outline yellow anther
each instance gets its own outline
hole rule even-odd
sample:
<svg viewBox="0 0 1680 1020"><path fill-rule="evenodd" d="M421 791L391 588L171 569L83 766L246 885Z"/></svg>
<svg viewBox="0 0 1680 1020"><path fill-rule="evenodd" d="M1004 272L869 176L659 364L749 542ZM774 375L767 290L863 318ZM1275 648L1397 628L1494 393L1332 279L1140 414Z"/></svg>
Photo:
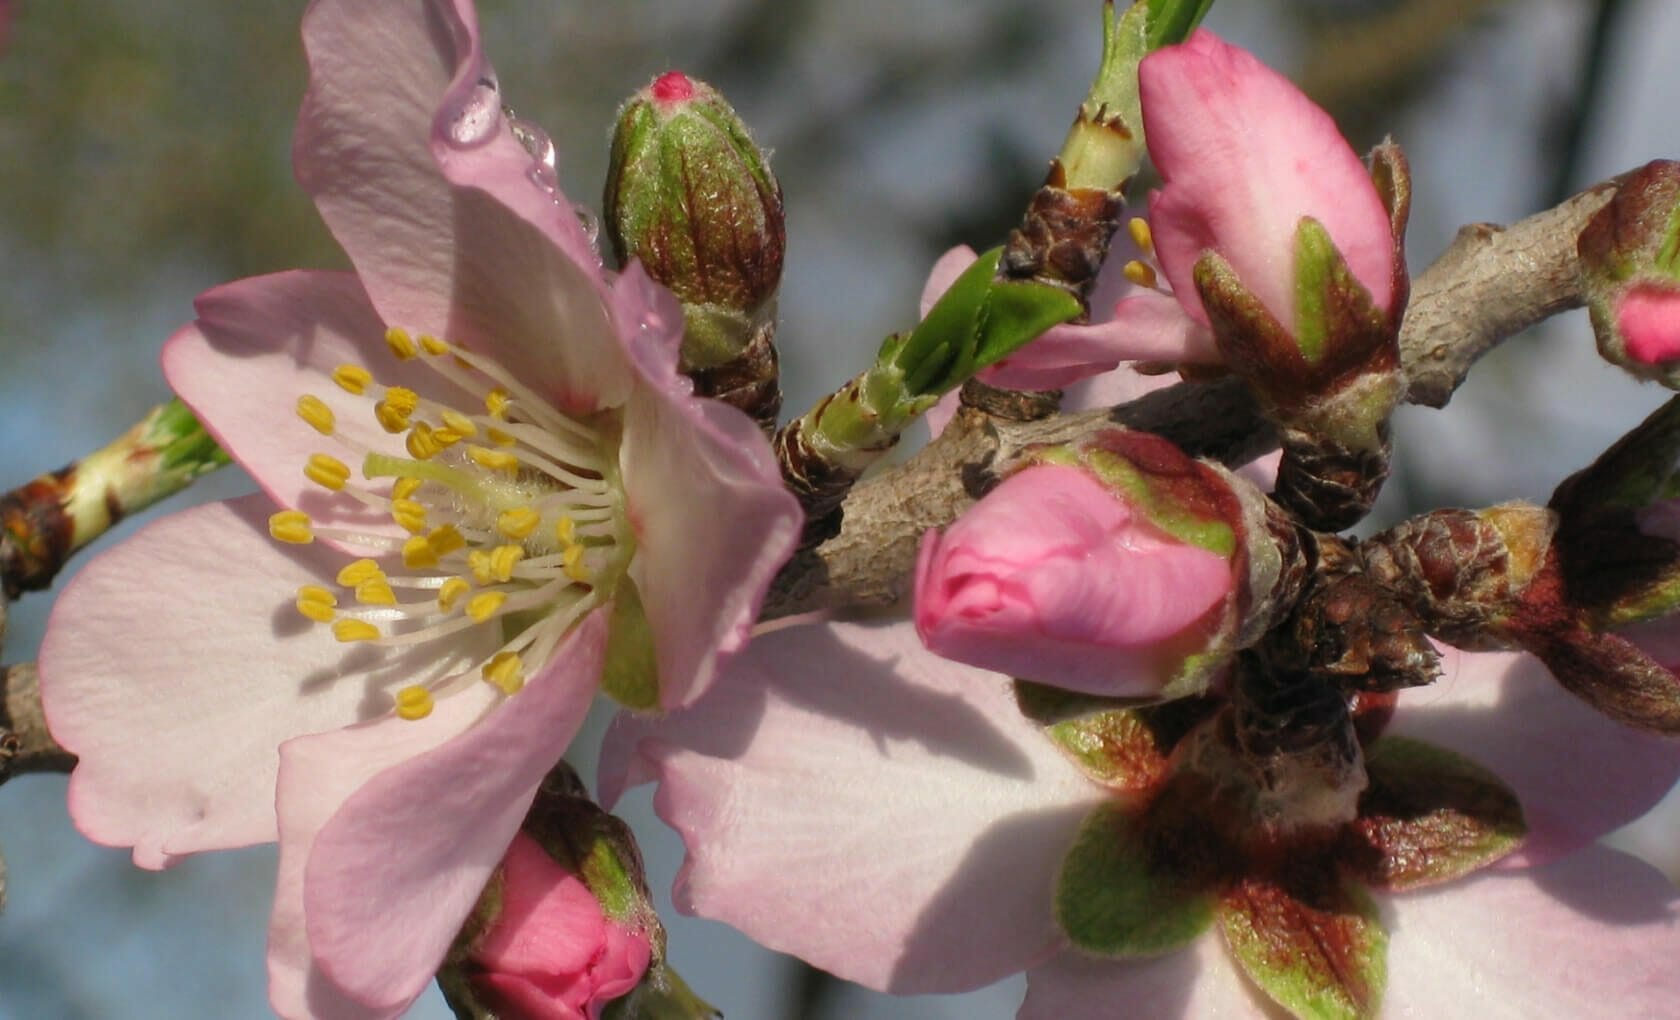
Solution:
<svg viewBox="0 0 1680 1020"><path fill-rule="evenodd" d="M387 389L383 401L407 414L411 414L419 407L419 397L416 392L405 387L394 386Z"/></svg>
<svg viewBox="0 0 1680 1020"><path fill-rule="evenodd" d="M338 601L331 591L321 586L309 585L300 588L297 593L296 602L297 611L306 618L321 623L331 622L335 617L334 608Z"/></svg>
<svg viewBox="0 0 1680 1020"><path fill-rule="evenodd" d="M422 334L418 341L421 348L428 354L436 356L446 353L451 349L445 341L429 334Z"/></svg>
<svg viewBox="0 0 1680 1020"><path fill-rule="evenodd" d="M406 448L410 455L418 460L428 460L446 447L436 440L430 426L423 422L418 422L413 425L405 443Z"/></svg>
<svg viewBox="0 0 1680 1020"><path fill-rule="evenodd" d="M414 340L407 331L399 327L390 327L385 334L385 340L392 353L400 360L408 360L414 358L420 352Z"/></svg>
<svg viewBox="0 0 1680 1020"><path fill-rule="evenodd" d="M441 448L446 448L460 442L466 435L448 427L434 429L432 435L434 440Z"/></svg>
<svg viewBox="0 0 1680 1020"><path fill-rule="evenodd" d="M478 465L489 470L513 473L517 471L520 463L518 458L512 454L479 446L468 446L468 455Z"/></svg>
<svg viewBox="0 0 1680 1020"><path fill-rule="evenodd" d="M467 558L469 570L479 585L488 585L494 583L495 579L490 554L482 550L473 550L468 553Z"/></svg>
<svg viewBox="0 0 1680 1020"><path fill-rule="evenodd" d="M1131 260L1122 267L1122 272L1127 280L1139 286L1150 288L1155 288L1157 281L1157 274L1153 267L1139 260Z"/></svg>
<svg viewBox="0 0 1680 1020"><path fill-rule="evenodd" d="M562 567L567 576L572 580L579 583L589 583L591 579L591 574L587 566L583 563L584 547L580 545L569 545L562 551Z"/></svg>
<svg viewBox="0 0 1680 1020"><path fill-rule="evenodd" d="M435 528L426 536L426 541L437 556L441 557L465 548L467 544L466 540L454 525L445 523Z"/></svg>
<svg viewBox="0 0 1680 1020"><path fill-rule="evenodd" d="M336 577L337 584L349 588L353 588L372 577L383 577L383 572L373 559L363 558L348 564L339 571Z"/></svg>
<svg viewBox="0 0 1680 1020"><path fill-rule="evenodd" d="M498 518L497 527L498 531L507 538L515 540L525 540L536 530L541 520L540 514L531 507L517 507L501 513Z"/></svg>
<svg viewBox="0 0 1680 1020"><path fill-rule="evenodd" d="M434 707L434 700L430 691L420 685L411 685L396 691L394 711L399 718L409 721L419 720L429 715Z"/></svg>
<svg viewBox="0 0 1680 1020"><path fill-rule="evenodd" d="M524 556L524 549L518 545L505 545L495 548L490 554L490 570L495 580L504 583L511 580L514 569Z"/></svg>
<svg viewBox="0 0 1680 1020"><path fill-rule="evenodd" d="M373 380L371 373L361 366L348 363L337 366L332 373L333 381L344 390L355 395L362 395Z"/></svg>
<svg viewBox="0 0 1680 1020"><path fill-rule="evenodd" d="M358 601L364 604L389 606L396 605L397 599L389 582L383 577L372 577L355 586L355 595Z"/></svg>
<svg viewBox="0 0 1680 1020"><path fill-rule="evenodd" d="M271 536L278 541L294 544L307 544L313 541L314 536L310 519L305 513L295 510L285 510L273 514L269 519L269 528Z"/></svg>
<svg viewBox="0 0 1680 1020"><path fill-rule="evenodd" d="M491 390L485 395L485 405L489 414L498 419L505 419L508 408L511 403L511 398L506 390L499 387Z"/></svg>
<svg viewBox="0 0 1680 1020"><path fill-rule="evenodd" d="M391 495L392 501L410 499L423 483L421 479L409 477L398 479L393 485Z"/></svg>
<svg viewBox="0 0 1680 1020"><path fill-rule="evenodd" d="M373 641L381 637L381 633L375 625L363 620L346 618L337 620L333 624L333 632L336 639L341 642Z"/></svg>
<svg viewBox="0 0 1680 1020"><path fill-rule="evenodd" d="M375 404L374 412L377 420L384 431L390 434L401 433L409 427L409 420L411 412L392 405L384 399Z"/></svg>
<svg viewBox="0 0 1680 1020"><path fill-rule="evenodd" d="M1140 217L1134 217L1128 221L1127 228L1132 241L1145 254L1153 253L1154 248L1151 229L1148 221Z"/></svg>
<svg viewBox="0 0 1680 1020"><path fill-rule="evenodd" d="M496 654L480 669L483 679L495 686L506 695L511 696L518 693L525 684L522 661L516 653L505 651Z"/></svg>
<svg viewBox="0 0 1680 1020"><path fill-rule="evenodd" d="M452 409L443 409L441 413L441 420L448 429L464 438L469 438L477 435L478 430L476 425L465 415Z"/></svg>
<svg viewBox="0 0 1680 1020"><path fill-rule="evenodd" d="M306 394L298 398L296 408L298 416L322 435L331 435L335 428L335 414L318 396Z"/></svg>
<svg viewBox="0 0 1680 1020"><path fill-rule="evenodd" d="M461 598L470 591L472 585L463 578L459 577L451 577L443 583L438 592L438 605L440 610L444 612L452 611Z"/></svg>
<svg viewBox="0 0 1680 1020"><path fill-rule="evenodd" d="M516 437L500 429L489 426L486 430L486 436L492 443L502 446L511 446L517 443Z"/></svg>
<svg viewBox="0 0 1680 1020"><path fill-rule="evenodd" d="M304 469L305 476L310 480L332 491L342 490L350 475L350 468L339 459L323 453L314 453L309 457Z"/></svg>
<svg viewBox="0 0 1680 1020"><path fill-rule="evenodd" d="M556 523L556 537L561 546L570 546L576 542L576 521L568 516L562 516Z"/></svg>
<svg viewBox="0 0 1680 1020"><path fill-rule="evenodd" d="M415 569L434 567L438 564L439 558L425 536L417 535L407 540L402 547L401 555L405 566Z"/></svg>
<svg viewBox="0 0 1680 1020"><path fill-rule="evenodd" d="M489 619L499 611L507 597L505 593L498 591L489 591L480 593L469 600L466 606L466 614L476 622L483 622Z"/></svg>
<svg viewBox="0 0 1680 1020"><path fill-rule="evenodd" d="M419 534L427 530L425 506L411 499L395 499L392 504L392 518L400 526L412 534Z"/></svg>

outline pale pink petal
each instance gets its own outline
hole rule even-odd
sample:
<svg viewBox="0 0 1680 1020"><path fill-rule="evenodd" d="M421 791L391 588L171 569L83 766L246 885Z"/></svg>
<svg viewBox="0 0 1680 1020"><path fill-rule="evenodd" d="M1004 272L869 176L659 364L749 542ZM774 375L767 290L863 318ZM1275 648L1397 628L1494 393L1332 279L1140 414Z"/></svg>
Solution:
<svg viewBox="0 0 1680 1020"><path fill-rule="evenodd" d="M1274 491L1282 454L1282 450L1275 450L1270 453L1261 456L1236 469L1234 473L1266 493Z"/></svg>
<svg viewBox="0 0 1680 1020"><path fill-rule="evenodd" d="M946 393L937 403L924 414L924 418L930 430L931 437L937 438L954 418L961 405L961 388Z"/></svg>
<svg viewBox="0 0 1680 1020"><path fill-rule="evenodd" d="M310 846L301 892L308 945L322 974L353 999L377 1009L401 1009L427 985L519 826L542 779L564 751L587 711L601 669L608 611L602 609L585 618L520 692L460 734L434 747L410 731L416 724L395 718L296 741L283 746L278 806L282 843ZM457 715L484 708L488 685L478 684L443 701L435 715L459 698L468 703ZM298 895L297 889L281 888L276 901Z"/></svg>
<svg viewBox="0 0 1680 1020"><path fill-rule="evenodd" d="M1394 242L1389 218L1362 162L1339 133L1333 120L1281 75L1203 29L1182 45L1164 47L1144 59L1138 71L1144 123L1151 157L1167 183L1151 202L1151 223L1160 263L1176 297L1197 321L1207 322L1193 279L1194 266L1206 249L1215 249L1233 266L1239 279L1288 330L1294 327L1294 237L1301 216L1312 216L1324 226L1354 274L1381 309L1393 301Z"/></svg>
<svg viewBox="0 0 1680 1020"><path fill-rule="evenodd" d="M297 416L297 398L312 393L334 410L337 430L354 444L405 457L401 436L389 436L374 420L374 400L345 393L329 377L335 367L346 362L367 366L381 383L406 386L426 396L458 393L419 363L398 363L385 344L383 327L354 276L342 273L295 271L242 280L209 290L195 301L199 319L176 332L163 349L162 364L170 384L216 438L276 503L308 512L318 522L376 534L403 535L387 514L308 482L302 470L311 453L329 453L358 470L361 458L337 439L321 436Z"/></svg>
<svg viewBox="0 0 1680 1020"><path fill-rule="evenodd" d="M388 324L445 337L495 356L529 385L574 413L620 402L627 377L601 302L599 262L568 204L557 202L528 176L534 161L514 137L495 93L479 85L495 78L479 47L475 14L468 0L431 4L417 17L413 0L316 0L304 20L304 37L312 74L293 147L297 175L336 237L349 254L374 305Z"/></svg>
<svg viewBox="0 0 1680 1020"><path fill-rule="evenodd" d="M1388 900L1391 934L1384 1016L1523 1018L1552 1017L1671 1017L1680 996L1680 905L1675 888L1660 873L1634 858L1602 847L1592 847L1542 868L1517 872L1484 872L1461 882Z"/></svg>
<svg viewBox="0 0 1680 1020"><path fill-rule="evenodd" d="M1178 383L1179 375L1171 372L1146 376L1127 364L1113 370L1072 385L1065 390L1062 409L1068 412L1112 407L1131 402L1151 392Z"/></svg>
<svg viewBox="0 0 1680 1020"><path fill-rule="evenodd" d="M614 318L627 333L627 345L640 381L626 406L620 458L629 514L640 548L631 569L655 635L662 707L671 708L691 702L705 690L720 660L742 647L749 635L768 585L796 544L802 517L796 500L786 491L768 441L745 414L716 400L696 400L674 368L682 316L674 300L632 263L614 286Z"/></svg>
<svg viewBox="0 0 1680 1020"><path fill-rule="evenodd" d="M1468 653L1438 645L1443 655L1443 677L1434 684L1402 693L1390 732L1427 740L1466 755L1493 771L1519 794L1530 832L1523 846L1507 864L1537 864L1577 849L1644 814L1680 779L1680 742L1637 731L1609 720L1563 690L1535 658L1524 653Z"/></svg>
<svg viewBox="0 0 1680 1020"><path fill-rule="evenodd" d="M1109 315L1090 325L1065 325L1054 327L1010 356L979 372L979 379L997 387L1031 390L1059 389L1115 369L1122 361L1219 363L1220 359L1209 330L1189 317L1169 294L1140 288L1137 293L1117 303Z"/></svg>
<svg viewBox="0 0 1680 1020"><path fill-rule="evenodd" d="M1117 1015L1162 1020L1262 1020L1271 1015L1261 1004L1261 998L1233 967L1223 941L1210 931L1186 948L1157 957L1124 961L1093 958L1069 949L1027 972L1028 992L1016 1020L1113 1020ZM1116 1003L1124 1003L1124 1010L1117 1013Z"/></svg>
<svg viewBox="0 0 1680 1020"><path fill-rule="evenodd" d="M609 797L626 777L660 779L655 810L680 832L690 853L675 894L680 909L730 923L770 948L790 952L847 979L902 994L975 988L1041 960L1061 940L1050 911L1054 876L1081 818L1103 798L1018 711L1006 678L944 663L922 651L910 625L793 626L759 636L712 691L691 709L661 721L619 717L602 777ZM640 761L628 761L625 747L639 748Z"/></svg>
<svg viewBox="0 0 1680 1020"><path fill-rule="evenodd" d="M1631 287L1615 304L1616 325L1629 355L1639 362L1650 365L1663 364L1680 358L1680 290L1646 285Z"/></svg>
<svg viewBox="0 0 1680 1020"><path fill-rule="evenodd" d="M1158 531L1103 484L1078 468L1043 464L1012 475L940 535L931 531L923 542L915 580L915 626L929 649L944 657L1025 678L1092 693L1125 696L1154 694L1171 679L1184 650L1162 647L1201 620L1230 594L1234 583L1230 562L1216 553L1179 542Z"/></svg>
<svg viewBox="0 0 1680 1020"><path fill-rule="evenodd" d="M298 586L328 583L344 559L321 548L283 546L268 537L266 519L275 507L262 496L253 496L199 507L163 518L91 561L69 584L54 608L40 656L44 704L55 736L81 758L70 782L69 807L81 831L96 842L133 847L137 865L162 868L176 855L274 840L273 796L279 744L293 737L344 726L389 712L396 687L462 666L480 653L475 634L460 635L397 655L336 643L328 629L304 619L293 608Z"/></svg>

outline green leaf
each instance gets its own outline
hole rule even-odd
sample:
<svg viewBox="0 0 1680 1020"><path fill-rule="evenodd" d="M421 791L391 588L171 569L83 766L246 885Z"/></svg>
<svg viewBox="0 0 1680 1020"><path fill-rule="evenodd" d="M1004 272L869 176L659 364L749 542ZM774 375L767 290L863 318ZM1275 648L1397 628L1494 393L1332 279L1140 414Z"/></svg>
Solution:
<svg viewBox="0 0 1680 1020"><path fill-rule="evenodd" d="M973 360L964 377L1005 358L1055 326L1075 319L1084 311L1077 298L1058 287L1029 281L1005 280L995 282L988 294L988 299Z"/></svg>
<svg viewBox="0 0 1680 1020"><path fill-rule="evenodd" d="M1045 732L1091 779L1112 789L1123 791L1142 791L1151 787L1166 775L1168 763L1154 731L1137 711L1110 710L1060 722L1047 727Z"/></svg>
<svg viewBox="0 0 1680 1020"><path fill-rule="evenodd" d="M1148 48L1152 50L1184 41L1200 22L1212 6L1213 0L1147 0L1148 14Z"/></svg>
<svg viewBox="0 0 1680 1020"><path fill-rule="evenodd" d="M1379 921L1375 905L1362 890L1335 875L1333 865L1322 860L1281 879L1250 877L1234 885L1220 900L1218 913L1221 930L1238 965L1266 995L1296 1017L1314 1020L1360 1020L1377 1016L1386 982L1387 935Z"/></svg>
<svg viewBox="0 0 1680 1020"><path fill-rule="evenodd" d="M1206 930L1213 917L1215 898L1207 888L1177 872L1128 807L1104 803L1087 815L1061 868L1056 891L1055 907L1057 920L1075 947L1096 955L1123 957L1155 955L1181 947Z"/></svg>
<svg viewBox="0 0 1680 1020"><path fill-rule="evenodd" d="M1490 771L1460 754L1420 741L1393 736L1380 739L1365 753L1369 786L1360 801L1359 817L1344 830L1344 862L1369 884L1398 891L1455 879L1489 865L1518 848L1526 832L1522 808L1515 793Z"/></svg>
<svg viewBox="0 0 1680 1020"><path fill-rule="evenodd" d="M659 680L653 634L636 586L626 574L618 582L613 595L608 637L600 689L624 706L636 710L649 710L659 707Z"/></svg>

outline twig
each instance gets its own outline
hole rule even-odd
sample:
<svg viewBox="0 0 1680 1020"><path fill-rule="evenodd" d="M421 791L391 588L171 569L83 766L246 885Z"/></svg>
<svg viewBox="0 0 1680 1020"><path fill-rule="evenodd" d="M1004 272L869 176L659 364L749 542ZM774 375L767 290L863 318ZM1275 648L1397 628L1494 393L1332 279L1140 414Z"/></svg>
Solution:
<svg viewBox="0 0 1680 1020"><path fill-rule="evenodd" d="M8 666L3 675L3 688L0 692L0 783L16 775L39 772L69 772L77 762L75 756L58 745L48 730L41 704L38 677L33 663Z"/></svg>

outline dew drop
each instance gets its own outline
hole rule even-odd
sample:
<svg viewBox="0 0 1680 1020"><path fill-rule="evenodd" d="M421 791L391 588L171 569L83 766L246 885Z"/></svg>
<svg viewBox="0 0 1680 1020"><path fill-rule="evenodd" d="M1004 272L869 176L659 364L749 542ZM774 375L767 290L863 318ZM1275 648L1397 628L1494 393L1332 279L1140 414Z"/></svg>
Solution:
<svg viewBox="0 0 1680 1020"><path fill-rule="evenodd" d="M511 110L504 109L515 137L534 160L526 174L529 179L551 197L557 197L559 193L556 149L550 137L538 126L514 115Z"/></svg>
<svg viewBox="0 0 1680 1020"><path fill-rule="evenodd" d="M493 135L501 114L501 108L498 84L493 74L487 74L478 80L468 97L451 119L448 130L448 137L453 144L462 147L474 146L484 143Z"/></svg>
<svg viewBox="0 0 1680 1020"><path fill-rule="evenodd" d="M600 228L600 221L596 214L588 207L580 204L574 206L574 212L582 226L589 241L592 246L598 243Z"/></svg>

